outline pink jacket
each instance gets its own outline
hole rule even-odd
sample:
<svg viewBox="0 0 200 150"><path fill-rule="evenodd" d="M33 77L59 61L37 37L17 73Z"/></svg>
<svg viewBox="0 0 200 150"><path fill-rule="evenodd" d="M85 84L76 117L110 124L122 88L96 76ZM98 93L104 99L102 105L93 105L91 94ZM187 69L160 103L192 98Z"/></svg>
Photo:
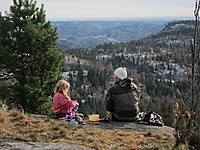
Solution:
<svg viewBox="0 0 200 150"><path fill-rule="evenodd" d="M58 92L54 95L53 104L53 110L55 114L66 113L70 113L75 106L76 106L76 102L69 99L65 96L62 94Z"/></svg>

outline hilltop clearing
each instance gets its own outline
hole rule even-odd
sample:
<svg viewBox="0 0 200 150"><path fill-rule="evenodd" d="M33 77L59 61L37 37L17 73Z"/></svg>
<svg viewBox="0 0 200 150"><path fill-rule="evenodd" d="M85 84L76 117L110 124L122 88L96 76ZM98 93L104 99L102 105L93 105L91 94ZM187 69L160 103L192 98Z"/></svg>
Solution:
<svg viewBox="0 0 200 150"><path fill-rule="evenodd" d="M16 110L11 110L7 112L1 108L0 113L0 128L2 129L0 132L1 140L1 144L6 145L5 139L10 139L19 141L23 143L26 142L34 142L34 144L29 143L28 145L35 145L35 142L44 143L52 143L67 144L74 145L87 148L99 149L103 150L104 149L143 149L148 150L158 148L171 149L173 145L173 138L170 134L164 133L156 133L152 131L134 131L132 132L128 131L124 131L113 129L104 129L100 127L96 126L84 125L86 126L80 125L76 125L49 119L42 120L29 117L20 112ZM35 147L39 147L42 145L38 144L39 145ZM9 147L9 140L7 144Z"/></svg>

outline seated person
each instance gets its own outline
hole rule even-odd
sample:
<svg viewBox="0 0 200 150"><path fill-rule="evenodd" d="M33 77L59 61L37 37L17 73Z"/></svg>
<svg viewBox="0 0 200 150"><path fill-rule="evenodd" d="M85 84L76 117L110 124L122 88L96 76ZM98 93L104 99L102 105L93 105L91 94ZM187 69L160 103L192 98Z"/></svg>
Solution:
<svg viewBox="0 0 200 150"><path fill-rule="evenodd" d="M127 78L127 73L126 68L120 68L122 67L115 69L113 77L115 83L108 91L105 100L106 110L107 108L108 114L107 119L109 120L111 119L115 121L134 121L138 119L140 117L138 116L139 110L138 106L140 97L140 91L137 85L132 82L131 79Z"/></svg>
<svg viewBox="0 0 200 150"><path fill-rule="evenodd" d="M63 80L60 80L57 84L54 91L55 94L53 100L53 109L54 113L56 116L56 118L61 118L66 116L67 115L72 115L72 110L78 106L79 104L78 102L74 101L71 100L69 95L69 91L70 85L67 81Z"/></svg>

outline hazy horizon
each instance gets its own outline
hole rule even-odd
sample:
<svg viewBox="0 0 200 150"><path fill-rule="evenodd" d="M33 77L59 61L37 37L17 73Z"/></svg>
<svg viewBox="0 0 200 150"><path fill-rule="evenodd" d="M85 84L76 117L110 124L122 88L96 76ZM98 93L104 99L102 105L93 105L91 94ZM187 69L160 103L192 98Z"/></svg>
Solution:
<svg viewBox="0 0 200 150"><path fill-rule="evenodd" d="M106 18L107 17L103 18L47 18L47 20L52 21L166 21L181 20L192 20L196 18L190 17L148 17L150 18L145 17L137 18L139 17L132 18L134 17L128 17L130 18L126 17L122 18L123 17L112 17Z"/></svg>
<svg viewBox="0 0 200 150"><path fill-rule="evenodd" d="M163 1L157 0L99 0L72 0L74 1L68 0L36 0L38 7L41 7L41 4L44 4L44 8L46 12L46 16L47 20L71 21L107 21L111 20L111 21L115 20L116 21L120 20L124 21L126 20L130 21L141 20L149 20L153 18L155 20L169 20L192 19L194 10L194 1L188 0L161 0ZM5 10L9 12L9 6L13 5L12 0L0 0L0 11L4 15Z"/></svg>

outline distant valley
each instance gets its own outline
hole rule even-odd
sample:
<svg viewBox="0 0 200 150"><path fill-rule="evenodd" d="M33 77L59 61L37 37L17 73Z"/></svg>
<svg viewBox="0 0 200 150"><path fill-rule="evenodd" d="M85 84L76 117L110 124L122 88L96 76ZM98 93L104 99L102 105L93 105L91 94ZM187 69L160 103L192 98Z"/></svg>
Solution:
<svg viewBox="0 0 200 150"><path fill-rule="evenodd" d="M59 44L64 45L70 48L75 48L92 46L104 43L108 43L110 42L114 43L123 42L128 42L134 40L140 39L148 36L161 30L165 27L166 23L165 21L53 21L51 22L54 27L57 27L57 31L59 36Z"/></svg>

